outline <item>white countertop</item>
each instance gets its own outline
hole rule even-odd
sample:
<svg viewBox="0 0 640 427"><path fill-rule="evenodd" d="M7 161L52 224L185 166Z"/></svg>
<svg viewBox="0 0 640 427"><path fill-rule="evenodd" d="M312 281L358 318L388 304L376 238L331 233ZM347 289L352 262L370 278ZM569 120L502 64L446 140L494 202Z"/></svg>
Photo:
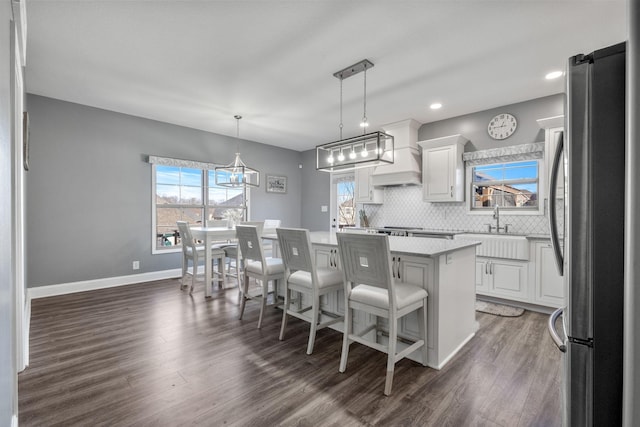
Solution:
<svg viewBox="0 0 640 427"><path fill-rule="evenodd" d="M400 254L414 256L433 257L461 249L475 246L481 244L479 242L464 240L454 240L435 238L409 237L399 236L389 236L389 243L391 252L395 254ZM316 232L310 232L310 236L312 244L336 247L337 243L336 233L318 231Z"/></svg>

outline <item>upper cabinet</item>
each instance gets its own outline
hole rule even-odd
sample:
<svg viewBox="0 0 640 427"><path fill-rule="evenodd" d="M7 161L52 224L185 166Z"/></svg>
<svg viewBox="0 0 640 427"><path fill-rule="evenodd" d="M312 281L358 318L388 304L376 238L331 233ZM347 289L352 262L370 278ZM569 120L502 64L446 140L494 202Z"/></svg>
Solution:
<svg viewBox="0 0 640 427"><path fill-rule="evenodd" d="M468 140L460 135L453 135L445 137L438 138L417 142L422 149L423 200L429 202L463 202L465 198L464 178L465 174L462 156L464 152L464 147Z"/></svg>
<svg viewBox="0 0 640 427"><path fill-rule="evenodd" d="M384 191L383 188L377 188L373 186L372 175L374 171L374 167L366 167L366 168L355 169L355 189L356 195L355 199L356 203L367 204L383 204Z"/></svg>

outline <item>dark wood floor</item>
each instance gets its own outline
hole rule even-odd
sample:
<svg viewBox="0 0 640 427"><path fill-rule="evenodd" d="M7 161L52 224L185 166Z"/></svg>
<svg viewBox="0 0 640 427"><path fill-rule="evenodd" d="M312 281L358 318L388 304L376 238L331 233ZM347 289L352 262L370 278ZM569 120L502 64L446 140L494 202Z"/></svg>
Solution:
<svg viewBox="0 0 640 427"><path fill-rule="evenodd" d="M238 320L237 290L215 291L212 300L205 301L201 287L191 296L179 290L178 281L168 280L34 300L31 311L30 365L19 377L19 422L21 426L152 426L205 425L273 426L280 425L313 426L331 425L340 426L378 425L383 426L560 426L561 397L559 392L560 356L546 333L546 316L528 311L519 318L507 318L478 313L479 333L440 372L405 359L397 364L392 396L383 396L386 355L353 343L346 373L338 373L342 334L331 330L320 330L313 355L305 355L309 324L291 318L285 342L278 341L281 311L269 308L262 330L256 330L258 305L249 301L243 321Z"/></svg>

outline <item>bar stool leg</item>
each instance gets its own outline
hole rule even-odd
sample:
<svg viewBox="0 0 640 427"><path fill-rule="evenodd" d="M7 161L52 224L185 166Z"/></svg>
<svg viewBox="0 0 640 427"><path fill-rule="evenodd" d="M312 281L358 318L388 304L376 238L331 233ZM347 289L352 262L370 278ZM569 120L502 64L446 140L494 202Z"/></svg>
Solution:
<svg viewBox="0 0 640 427"><path fill-rule="evenodd" d="M391 392L395 365L396 352L397 338L397 318L389 318L389 332L388 355L387 369L384 393L385 395L389 396Z"/></svg>

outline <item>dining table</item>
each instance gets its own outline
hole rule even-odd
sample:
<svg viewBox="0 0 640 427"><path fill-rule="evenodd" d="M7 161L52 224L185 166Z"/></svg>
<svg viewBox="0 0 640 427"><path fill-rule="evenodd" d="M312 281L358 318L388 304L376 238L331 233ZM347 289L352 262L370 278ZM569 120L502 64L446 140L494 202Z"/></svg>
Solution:
<svg viewBox="0 0 640 427"><path fill-rule="evenodd" d="M236 232L235 228L221 227L195 226L190 227L194 239L204 241L205 256L205 260L207 260L204 265L205 269L205 298L210 298L212 295L212 285L213 267L211 261L212 249L212 245L217 242L222 242L236 239ZM224 263L220 263L219 268L224 270Z"/></svg>
<svg viewBox="0 0 640 427"><path fill-rule="evenodd" d="M219 243L227 241L232 241L236 240L236 231L235 227L215 226L190 226L193 238L204 242L205 252L205 259L211 261L212 245L215 243ZM213 267L211 262L205 262L205 298L210 298L212 295L212 289ZM273 251L277 253L277 237L275 228L267 228L263 229L262 236L267 241L276 240L273 244ZM238 249L236 263L240 263L240 252ZM238 277L238 286L242 278ZM218 268L225 268L221 263Z"/></svg>

